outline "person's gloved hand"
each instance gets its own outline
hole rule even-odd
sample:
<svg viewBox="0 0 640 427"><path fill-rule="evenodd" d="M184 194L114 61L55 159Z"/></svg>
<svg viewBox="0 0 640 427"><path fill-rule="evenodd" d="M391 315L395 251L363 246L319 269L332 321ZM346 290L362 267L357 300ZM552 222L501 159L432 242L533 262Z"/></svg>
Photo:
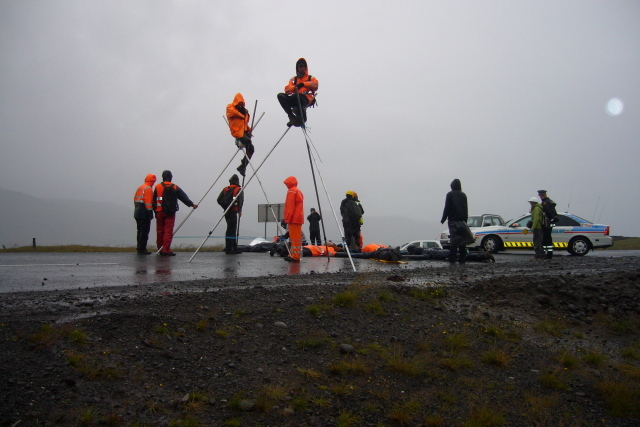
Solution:
<svg viewBox="0 0 640 427"><path fill-rule="evenodd" d="M301 83L297 83L296 86L297 89L300 89L304 87L304 83L300 82Z"/></svg>
<svg viewBox="0 0 640 427"><path fill-rule="evenodd" d="M237 105L236 108L241 114L246 114L246 110L243 106L239 105Z"/></svg>

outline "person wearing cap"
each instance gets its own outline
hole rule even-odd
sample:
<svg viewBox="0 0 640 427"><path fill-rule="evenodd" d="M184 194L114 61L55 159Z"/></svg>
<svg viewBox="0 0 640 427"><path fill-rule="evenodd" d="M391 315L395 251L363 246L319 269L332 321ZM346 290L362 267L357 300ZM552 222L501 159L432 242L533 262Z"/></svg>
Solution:
<svg viewBox="0 0 640 427"><path fill-rule="evenodd" d="M287 261L294 262L300 262L302 251L302 226L304 222L304 196L297 186L298 184L297 178L290 176L283 181L288 190L286 195L283 220L287 226L289 234L289 239L291 244L290 251L290 256L283 258Z"/></svg>
<svg viewBox="0 0 640 427"><path fill-rule="evenodd" d="M315 208L310 208L310 214L306 217L309 223L310 245L321 245L320 231L320 227L321 215L317 212L316 212Z"/></svg>
<svg viewBox="0 0 640 427"><path fill-rule="evenodd" d="M554 250L552 234L553 228L557 220L556 203L547 196L547 190L538 190L538 195L540 198L543 212L548 220L549 227L544 227L543 231L542 248L544 252L544 259L552 259Z"/></svg>
<svg viewBox="0 0 640 427"><path fill-rule="evenodd" d="M225 213L225 219L227 226L225 237L225 247L224 252L228 255L234 255L242 253L238 249L237 240L238 242L238 232L237 228L238 224L238 219L242 214L242 210L244 197L244 193L241 193L239 197L237 197L241 190L238 174L233 174L229 180L230 185L224 188L219 195L217 200L220 205L225 194L230 191L232 192L232 197L237 199ZM224 205L222 209L226 209Z"/></svg>
<svg viewBox="0 0 640 427"><path fill-rule="evenodd" d="M137 225L137 254L148 255L152 253L146 249L152 220L154 215L153 204L153 187L156 181L156 175L149 173L145 178L145 182L139 187L134 195L134 215Z"/></svg>
<svg viewBox="0 0 640 427"><path fill-rule="evenodd" d="M318 89L318 80L314 77L308 74L308 68L305 58L300 58L296 63L296 76L292 77L284 89L284 93L278 93L277 98L282 108L288 116L289 120L286 126L302 126L306 121L306 108L315 104L315 94ZM301 112L298 110L302 108Z"/></svg>
<svg viewBox="0 0 640 427"><path fill-rule="evenodd" d="M448 225L450 238L450 245L449 262L454 265L457 257L460 264L464 264L466 261L467 253L466 244L473 242L473 237L467 225L468 215L467 195L461 189L461 181L455 178L450 185L451 191L447 192L441 223L448 221ZM456 253L459 252L459 259Z"/></svg>
<svg viewBox="0 0 640 427"><path fill-rule="evenodd" d="M542 205L538 202L538 197L532 197L529 199L530 207L531 219L527 226L533 233L533 241L535 256L534 254L534 259L544 259L544 252L542 248L542 244L544 223L544 213L542 209Z"/></svg>
<svg viewBox="0 0 640 427"><path fill-rule="evenodd" d="M157 238L156 242L161 256L175 256L176 254L170 250L173 237L173 229L175 222L175 212L179 209L176 201L175 211L171 213L165 212L162 205L164 192L166 188L172 187L176 192L177 199L189 207L197 209L198 205L193 203L182 189L172 182L172 174L170 170L166 170L161 173L163 181L155 186L154 192Z"/></svg>
<svg viewBox="0 0 640 427"><path fill-rule="evenodd" d="M243 95L237 92L232 103L227 105L226 110L226 115L231 134L236 140L236 145L240 148L244 147L247 155L242 157L241 164L237 169L240 174L245 177L246 167L254 152L254 147L251 139L252 135L249 123L250 114L246 109Z"/></svg>
<svg viewBox="0 0 640 427"><path fill-rule="evenodd" d="M345 192L345 197L341 202L340 209L345 237L345 243L350 250L356 250L358 247L360 224L360 220L362 216L362 212L355 200L355 193L350 190Z"/></svg>

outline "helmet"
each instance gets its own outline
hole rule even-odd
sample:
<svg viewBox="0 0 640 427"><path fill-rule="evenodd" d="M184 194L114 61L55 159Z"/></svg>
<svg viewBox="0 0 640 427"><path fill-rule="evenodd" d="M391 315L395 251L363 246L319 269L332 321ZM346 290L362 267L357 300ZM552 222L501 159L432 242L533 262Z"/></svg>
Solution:
<svg viewBox="0 0 640 427"><path fill-rule="evenodd" d="M355 197L355 193L353 191L349 190L350 191L346 191L346 195L348 195L354 197Z"/></svg>
<svg viewBox="0 0 640 427"><path fill-rule="evenodd" d="M539 199L536 197L532 197L527 201L532 202L533 202L537 203Z"/></svg>

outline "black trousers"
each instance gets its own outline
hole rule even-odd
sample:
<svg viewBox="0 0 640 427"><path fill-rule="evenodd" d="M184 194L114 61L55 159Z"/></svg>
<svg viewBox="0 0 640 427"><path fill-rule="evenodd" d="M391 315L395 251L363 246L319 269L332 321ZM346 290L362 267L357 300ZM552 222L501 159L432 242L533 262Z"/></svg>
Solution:
<svg viewBox="0 0 640 427"><path fill-rule="evenodd" d="M321 245L321 243L320 230L314 230L310 229L310 244L313 245Z"/></svg>
<svg viewBox="0 0 640 427"><path fill-rule="evenodd" d="M299 114L294 114L293 110L294 111L299 110L298 99L299 98L301 106L303 110L302 115L303 121L306 121L306 115L305 111L307 107L309 102L306 96L302 96L299 94L295 94L288 95L284 93L279 93L277 96L279 102L284 111L289 115L293 115L299 118Z"/></svg>
<svg viewBox="0 0 640 427"><path fill-rule="evenodd" d="M552 232L553 228L551 227L547 227L549 228L543 228L542 243L542 248L546 256L550 258L553 254L553 247Z"/></svg>
<svg viewBox="0 0 640 427"><path fill-rule="evenodd" d="M151 219L146 219L142 220L140 219L136 219L137 227L137 251L147 251L147 244L150 231L151 223Z"/></svg>
<svg viewBox="0 0 640 427"><path fill-rule="evenodd" d="M225 218L227 225L225 236L225 250L237 250L237 238L236 231L237 233L238 212L230 210L225 214Z"/></svg>

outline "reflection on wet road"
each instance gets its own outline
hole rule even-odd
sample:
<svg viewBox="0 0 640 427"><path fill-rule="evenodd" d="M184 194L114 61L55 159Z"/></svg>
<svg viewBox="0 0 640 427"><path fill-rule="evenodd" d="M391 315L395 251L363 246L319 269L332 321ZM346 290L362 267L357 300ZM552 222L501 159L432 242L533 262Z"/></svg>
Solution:
<svg viewBox="0 0 640 427"><path fill-rule="evenodd" d="M222 279L279 275L301 275L317 273L353 272L349 258L333 258L329 260L323 257L305 258L299 263L290 263L277 256L272 257L267 253L246 253L230 256L220 252L202 252L189 263L190 253L181 252L175 257L145 256L129 253L0 253L0 292L74 289L110 286L124 286L164 282L210 279ZM446 267L447 263L440 261L410 261L406 264L389 264L363 259L353 259L358 272L379 271L396 271L427 266L436 267ZM513 252L496 255L496 262L510 262L531 258L531 252ZM586 256L640 256L640 251L596 251Z"/></svg>

